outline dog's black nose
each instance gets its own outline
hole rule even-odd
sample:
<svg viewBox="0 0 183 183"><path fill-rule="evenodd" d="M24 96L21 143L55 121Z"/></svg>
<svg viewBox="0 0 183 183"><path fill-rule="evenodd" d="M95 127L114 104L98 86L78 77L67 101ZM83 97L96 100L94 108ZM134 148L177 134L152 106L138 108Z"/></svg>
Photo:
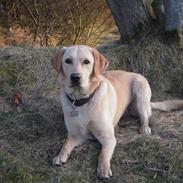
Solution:
<svg viewBox="0 0 183 183"><path fill-rule="evenodd" d="M73 83L75 84L79 84L81 77L79 73L75 73L71 74L70 78Z"/></svg>

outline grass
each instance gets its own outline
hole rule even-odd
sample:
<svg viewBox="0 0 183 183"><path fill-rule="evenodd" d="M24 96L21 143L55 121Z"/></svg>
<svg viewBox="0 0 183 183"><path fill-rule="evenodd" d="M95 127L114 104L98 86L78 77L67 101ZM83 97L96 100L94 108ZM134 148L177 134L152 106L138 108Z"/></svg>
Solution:
<svg viewBox="0 0 183 183"><path fill-rule="evenodd" d="M6 155L2 153L1 155L0 153L0 182L5 182L20 183L24 183L31 182L29 183L39 182L45 180L46 180L46 174L44 173L36 173L28 167L27 167L19 160L13 158L15 157L12 157L6 154Z"/></svg>
<svg viewBox="0 0 183 183"><path fill-rule="evenodd" d="M111 47L105 47L99 48L104 54L111 62L111 68L127 70L140 73L144 75L149 81L152 89L162 91L171 91L182 96L183 90L183 80L182 82L183 74L183 54L182 49L178 47L175 43L175 39L176 39L175 35L165 35L164 31L159 30L158 36L153 34L143 38L140 42L136 43L132 43L128 45L123 45L119 46L119 45Z"/></svg>
<svg viewBox="0 0 183 183"><path fill-rule="evenodd" d="M38 182L55 183L59 182L70 183L96 183L100 182L96 176L97 159L100 150L100 146L96 141L91 141L75 149L68 161L63 167L56 167L52 166L52 160L58 153L67 135L60 103L58 99L59 87L56 74L51 67L50 58L57 49L49 48L39 49L15 47L0 48L0 63L2 67L0 69L0 134L0 182L4 183L11 182L31 183ZM178 111L171 113L162 113L157 111L153 113L151 121L153 135L149 137L138 135L139 123L138 119L122 119L116 129L117 144L112 161L112 169L114 175L110 181L105 180L101 182L119 183L122 182L128 183L132 182L149 183L161 182L176 183L182 182L183 176L183 127L182 123L183 119L182 111ZM150 81L153 91L156 91L152 98L155 100L161 100L173 97L169 94L162 92L171 90L173 95L178 95L182 96L182 76L183 72L182 61L183 54L179 48L172 44L165 44L162 40L149 38L137 44L133 43L129 45L117 46L99 49L111 60L111 68L115 68L119 69L124 68L128 70L143 73ZM11 102L11 98L16 91L22 92L24 104L22 113L17 112L16 107L12 107Z"/></svg>

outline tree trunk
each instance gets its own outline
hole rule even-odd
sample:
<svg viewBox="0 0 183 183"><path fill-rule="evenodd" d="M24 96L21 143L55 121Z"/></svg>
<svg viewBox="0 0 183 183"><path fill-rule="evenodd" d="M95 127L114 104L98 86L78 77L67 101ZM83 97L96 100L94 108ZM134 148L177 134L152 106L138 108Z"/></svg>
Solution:
<svg viewBox="0 0 183 183"><path fill-rule="evenodd" d="M144 3L145 3L146 0L106 0L109 7L115 20L117 26L119 30L121 36L121 40L124 41L128 41L132 38L136 37L140 31L141 32L144 29L151 23L149 13L148 13Z"/></svg>

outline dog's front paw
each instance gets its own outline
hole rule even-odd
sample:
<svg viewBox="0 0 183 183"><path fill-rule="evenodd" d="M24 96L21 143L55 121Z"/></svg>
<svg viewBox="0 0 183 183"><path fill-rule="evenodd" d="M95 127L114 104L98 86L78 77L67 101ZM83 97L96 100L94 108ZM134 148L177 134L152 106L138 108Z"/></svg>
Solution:
<svg viewBox="0 0 183 183"><path fill-rule="evenodd" d="M58 156L56 156L53 160L53 165L60 166L61 166L66 163L66 159L65 162L59 154Z"/></svg>
<svg viewBox="0 0 183 183"><path fill-rule="evenodd" d="M146 135L151 135L151 129L148 125L147 127L142 126L140 129L140 133Z"/></svg>
<svg viewBox="0 0 183 183"><path fill-rule="evenodd" d="M98 178L103 179L108 179L112 176L112 172L110 167L110 163L101 163L103 164L99 164L97 170L97 174Z"/></svg>

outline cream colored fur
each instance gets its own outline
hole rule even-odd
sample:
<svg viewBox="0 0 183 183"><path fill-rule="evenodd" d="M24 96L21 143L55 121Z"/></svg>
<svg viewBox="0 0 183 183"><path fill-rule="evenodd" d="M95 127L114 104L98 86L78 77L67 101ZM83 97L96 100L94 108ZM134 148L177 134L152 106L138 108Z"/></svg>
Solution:
<svg viewBox="0 0 183 183"><path fill-rule="evenodd" d="M151 107L152 109L156 109L161 110L167 112L174 110L176 110L183 109L183 100L166 100L168 101L158 102L151 102Z"/></svg>
<svg viewBox="0 0 183 183"><path fill-rule="evenodd" d="M101 143L102 147L98 162L97 175L101 178L109 178L112 174L110 162L116 143L114 128L123 114L127 109L131 113L139 116L141 124L140 132L147 135L151 135L151 130L149 126L149 118L151 115L151 108L169 110L183 108L182 102L172 102L176 105L171 106L171 102L157 103L151 103L151 89L146 79L142 75L124 71L105 71L108 65L108 60L95 49L87 46L77 45L61 49L52 59L52 64L56 71L60 73L61 81L61 95L60 93L61 102L64 114L65 123L68 131L68 136L64 144L60 153L53 159L53 164L57 165L61 165L66 162L71 152L76 146L80 145L87 140L95 138ZM94 91L94 96L85 104L79 107L73 107L72 103L68 100L67 95L74 99L78 99L85 98L91 95ZM70 79L71 73L79 73L81 77L80 85L76 87L73 87ZM77 110L78 114L79 115L73 116L71 114L73 110ZM73 62L70 64L66 63L66 59L70 59ZM89 64L85 64L85 60L89 60Z"/></svg>

